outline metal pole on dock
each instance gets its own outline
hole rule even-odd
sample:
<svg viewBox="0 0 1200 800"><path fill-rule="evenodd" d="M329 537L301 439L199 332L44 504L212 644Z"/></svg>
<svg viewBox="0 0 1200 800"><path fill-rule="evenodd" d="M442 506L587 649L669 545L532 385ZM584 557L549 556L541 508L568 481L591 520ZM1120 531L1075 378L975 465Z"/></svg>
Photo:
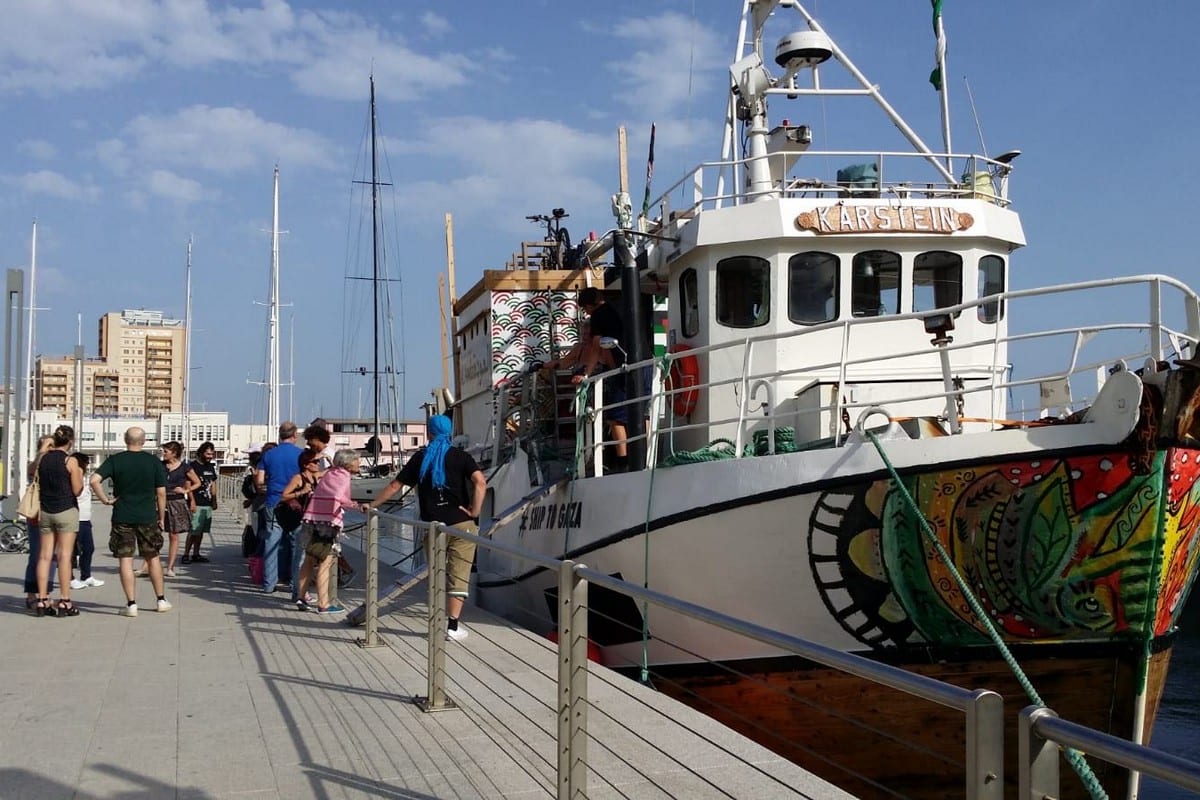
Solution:
<svg viewBox="0 0 1200 800"><path fill-rule="evenodd" d="M7 285L5 320L5 345L4 366L5 410L4 427L5 449L5 469L1 471L0 493L14 499L21 484L22 469L20 449L20 406L16 399L17 382L14 378L13 367L14 353L19 365L24 336L22 312L24 304L24 271L10 268L7 272ZM12 502L15 512L15 498ZM16 513L8 513L9 518Z"/></svg>
<svg viewBox="0 0 1200 800"><path fill-rule="evenodd" d="M358 644L362 647L368 648L380 646L378 631L378 563L379 517L377 510L372 509L368 512L366 546L366 595L365 600L366 616L364 637L358 640Z"/></svg>
<svg viewBox="0 0 1200 800"><path fill-rule="evenodd" d="M560 563L558 579L558 766L558 800L574 800L587 797L587 683L588 671L587 582L575 572L575 562L567 560Z"/></svg>
<svg viewBox="0 0 1200 800"><path fill-rule="evenodd" d="M445 670L447 627L446 602L447 580L447 539L446 526L439 522L433 522L426 535L426 555L429 566L428 599L427 696L417 699L416 703L423 711L430 712L457 708L456 704L445 695Z"/></svg>

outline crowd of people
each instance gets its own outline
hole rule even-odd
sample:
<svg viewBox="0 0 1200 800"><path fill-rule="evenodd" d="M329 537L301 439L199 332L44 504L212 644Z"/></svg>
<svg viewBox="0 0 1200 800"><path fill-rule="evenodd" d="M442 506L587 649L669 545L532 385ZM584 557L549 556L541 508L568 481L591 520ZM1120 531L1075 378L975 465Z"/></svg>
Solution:
<svg viewBox="0 0 1200 800"><path fill-rule="evenodd" d="M136 426L125 431L125 450L108 457L92 472L88 455L74 451L75 431L64 424L39 442L38 457L30 464L29 477L39 493L39 513L29 519L30 551L25 583L27 609L38 616L75 616L79 614L70 592L104 585L91 573L95 545L90 516L93 500L113 507L108 548L116 560L126 603L120 614L137 617L136 578L149 577L159 613L173 608L165 593L165 579L177 577L177 566L210 563L200 550L218 504L214 445L205 441L189 462L179 441L162 444L160 459L145 450L145 432ZM253 531L253 557L260 571L252 570L265 594L288 590L296 609L326 614L345 613L337 594L355 575L341 551L347 509L369 513L406 487L415 487L421 520L440 522L474 535L486 491L486 478L471 455L451 444L451 420L436 414L427 423L428 445L412 457L370 504L358 504L351 497L351 481L361 468L361 455L354 449L331 450L328 426L319 418L301 432L293 421L280 424L277 442L251 448L251 468L242 488ZM468 635L459 618L467 595L475 548L473 543L451 534L448 543L448 638L459 640ZM60 576L58 602L52 602L55 568ZM135 572L134 555L143 561ZM160 554L167 545L165 566Z"/></svg>

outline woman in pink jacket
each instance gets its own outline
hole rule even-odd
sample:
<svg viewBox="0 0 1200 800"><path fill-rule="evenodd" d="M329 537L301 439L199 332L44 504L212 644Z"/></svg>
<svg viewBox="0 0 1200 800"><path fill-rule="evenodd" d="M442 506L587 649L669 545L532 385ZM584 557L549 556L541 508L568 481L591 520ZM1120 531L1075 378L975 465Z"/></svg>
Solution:
<svg viewBox="0 0 1200 800"><path fill-rule="evenodd" d="M334 545L343 528L344 509L356 509L360 506L351 499L350 486L351 476L360 470L360 456L355 450L343 449L335 454L332 468L325 472L310 495L303 516L300 544L306 555L300 571L296 605L299 610L310 610L311 606L304 598L315 565L318 599L317 614L343 613L345 609L339 605L329 603L329 577L334 559Z"/></svg>

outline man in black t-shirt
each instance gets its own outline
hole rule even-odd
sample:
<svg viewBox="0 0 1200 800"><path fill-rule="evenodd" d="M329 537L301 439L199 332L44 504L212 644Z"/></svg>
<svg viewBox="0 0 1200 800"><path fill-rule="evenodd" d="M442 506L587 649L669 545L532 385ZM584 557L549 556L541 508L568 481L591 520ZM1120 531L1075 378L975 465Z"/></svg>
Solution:
<svg viewBox="0 0 1200 800"><path fill-rule="evenodd" d="M478 520L487 488L485 477L472 456L461 449L450 445L451 420L445 415L433 415L427 423L428 445L411 457L396 477L385 486L371 503L363 506L364 512L382 505L405 486L416 486L420 518L425 521L437 521L471 534L478 534ZM469 576L475 553L475 543L450 535L447 542L448 637L459 641L467 636L467 630L458 620L469 591Z"/></svg>
<svg viewBox="0 0 1200 800"><path fill-rule="evenodd" d="M573 382L578 383L594 373L607 371L622 366L626 359L625 350L619 346L624 334L624 327L620 316L614 307L607 303L596 287L587 287L579 293L579 305L590 317L590 342L585 342L582 358L582 374L574 377ZM624 472L628 467L627 436L628 406L622 406L615 408L605 408L603 418L609 428L615 448L617 471ZM607 406L625 401L626 394L623 375L615 375L603 380L603 404ZM618 345L609 349L601 348L600 341L605 338L615 339Z"/></svg>

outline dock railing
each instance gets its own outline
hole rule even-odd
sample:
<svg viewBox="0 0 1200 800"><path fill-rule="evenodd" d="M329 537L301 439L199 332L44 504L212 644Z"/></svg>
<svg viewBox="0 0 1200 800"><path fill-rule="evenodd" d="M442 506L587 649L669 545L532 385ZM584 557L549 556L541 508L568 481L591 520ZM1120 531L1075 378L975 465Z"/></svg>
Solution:
<svg viewBox="0 0 1200 800"><path fill-rule="evenodd" d="M966 717L965 796L969 800L991 800L1003 797L1003 702L1000 695L990 690L969 690L779 632L589 569L583 564L554 558L482 536L468 534L441 523L411 520L371 511L367 527L367 553L376 551L380 518L392 518L424 533L424 546L430 567L428 598L427 695L416 703L430 713L456 707L446 691L446 536L452 535L558 573L557 797L562 800L586 797L588 766L588 586L592 584L721 627L819 663L917 697L962 711ZM378 586L369 580L365 622L370 640L378 629Z"/></svg>

